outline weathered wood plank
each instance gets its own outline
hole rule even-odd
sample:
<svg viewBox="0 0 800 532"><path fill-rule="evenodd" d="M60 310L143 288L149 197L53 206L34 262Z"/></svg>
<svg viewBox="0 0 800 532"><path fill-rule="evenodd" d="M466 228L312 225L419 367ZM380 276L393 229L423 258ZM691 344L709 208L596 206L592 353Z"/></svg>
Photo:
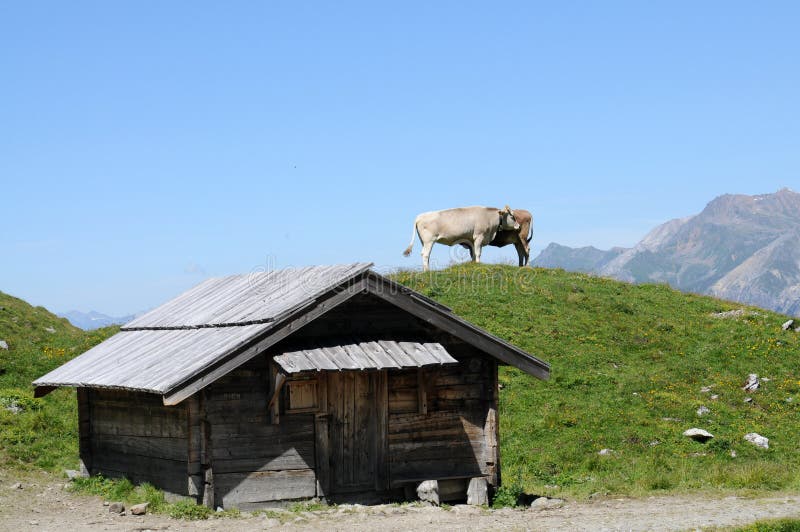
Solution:
<svg viewBox="0 0 800 532"><path fill-rule="evenodd" d="M330 460L329 437L329 426L327 414L318 414L315 419L315 436L316 468L316 496L320 497L324 497L328 495L330 491ZM327 396L323 399L327 403Z"/></svg>
<svg viewBox="0 0 800 532"><path fill-rule="evenodd" d="M426 381L426 376L425 371L422 367L417 370L417 390L418 414L424 415L428 413L427 393L428 387Z"/></svg>
<svg viewBox="0 0 800 532"><path fill-rule="evenodd" d="M316 495L316 484L314 471L310 469L304 470L278 471L269 471L250 473L215 474L215 485L216 499L226 509L236 507L240 504L312 497Z"/></svg>
<svg viewBox="0 0 800 532"><path fill-rule="evenodd" d="M310 306L301 313L295 317L287 319L285 323L276 329L272 329L252 340L250 345L233 354L202 373L193 376L177 386L164 395L164 403L168 405L178 403L222 377L237 367L263 353L276 343L293 334L321 316L363 291L366 287L365 281L361 279L351 283L343 290Z"/></svg>
<svg viewBox="0 0 800 532"><path fill-rule="evenodd" d="M315 468L314 448L313 443L309 442L288 449L283 453L271 456L264 456L232 459L220 458L214 458L214 471L218 474L264 471L273 471Z"/></svg>
<svg viewBox="0 0 800 532"><path fill-rule="evenodd" d="M84 388L78 388L77 392L79 431L79 460L81 473L85 475L92 473L92 452L91 445L92 433L91 410L91 390Z"/></svg>
<svg viewBox="0 0 800 532"><path fill-rule="evenodd" d="M270 440L292 442L298 441L313 440L313 414L308 414L286 416L280 425L239 423L214 424L213 438L215 442L222 444L229 440L236 439L249 439L253 441L260 440L266 441Z"/></svg>
<svg viewBox="0 0 800 532"><path fill-rule="evenodd" d="M375 488L378 492L389 488L389 461L388 426L388 373L385 369L377 374L375 405L375 414L376 420L375 425L376 451L375 462L377 470L375 476Z"/></svg>
<svg viewBox="0 0 800 532"><path fill-rule="evenodd" d="M187 438L167 437L95 434L92 444L92 453L107 454L121 453L146 457L161 458L169 460L183 461L187 460Z"/></svg>

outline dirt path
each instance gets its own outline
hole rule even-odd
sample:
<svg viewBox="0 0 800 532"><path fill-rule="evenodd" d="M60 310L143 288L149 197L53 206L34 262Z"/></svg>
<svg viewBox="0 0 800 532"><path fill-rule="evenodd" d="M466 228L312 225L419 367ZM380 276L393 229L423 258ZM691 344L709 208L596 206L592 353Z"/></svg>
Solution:
<svg viewBox="0 0 800 532"><path fill-rule="evenodd" d="M280 529L357 531L378 530L382 532L413 530L574 530L599 531L692 530L704 527L727 527L746 524L761 519L785 517L800 517L800 494L783 494L760 498L683 496L652 497L643 499L620 499L575 503L568 502L563 508L541 511L508 509L492 511L466 506L457 506L447 509L413 506L377 506L367 507L339 506L327 511L298 514L286 512L279 518L261 515L199 521L181 521L158 515L135 516L110 514L100 498L75 495L65 490L65 482L41 473L22 477L0 473L0 530L35 530L61 532L72 531L217 530L234 532L255 530ZM11 487L17 482L22 482L22 489Z"/></svg>

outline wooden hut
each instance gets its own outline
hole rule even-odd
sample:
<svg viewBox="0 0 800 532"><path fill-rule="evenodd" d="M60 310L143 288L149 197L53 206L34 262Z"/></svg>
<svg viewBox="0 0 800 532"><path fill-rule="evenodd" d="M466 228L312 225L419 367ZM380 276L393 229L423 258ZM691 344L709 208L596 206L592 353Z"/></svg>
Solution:
<svg viewBox="0 0 800 532"><path fill-rule="evenodd" d="M439 480L442 498L462 496L468 481L479 478L496 487L500 481L498 438L498 364L508 364L545 380L549 375L548 364L454 315L450 309L369 269L371 264L359 264L291 269L210 279L125 325L118 334L32 383L39 397L60 386L77 387L81 468L87 473L149 482L170 493L192 497L212 507L249 509L281 501L320 497L330 500L374 499L400 496L424 480Z"/></svg>

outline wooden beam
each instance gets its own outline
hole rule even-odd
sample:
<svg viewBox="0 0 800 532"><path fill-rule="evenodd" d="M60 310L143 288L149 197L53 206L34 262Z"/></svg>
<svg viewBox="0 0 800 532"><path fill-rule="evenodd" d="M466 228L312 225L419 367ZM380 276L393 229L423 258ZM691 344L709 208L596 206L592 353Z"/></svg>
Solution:
<svg viewBox="0 0 800 532"><path fill-rule="evenodd" d="M388 432L388 370L382 370L378 372L376 387L376 428L377 432L376 437L376 466L375 487L376 491L384 491L389 489L390 474Z"/></svg>
<svg viewBox="0 0 800 532"><path fill-rule="evenodd" d="M56 386L37 386L34 390L34 398L40 398L45 396L56 389Z"/></svg>
<svg viewBox="0 0 800 532"><path fill-rule="evenodd" d="M413 298L403 292L403 287L398 288L390 285L385 279L370 275L367 279L369 292L435 326L459 338L505 363L544 380L549 379L549 365L537 359L487 332L482 330L451 313L425 303L420 298Z"/></svg>
<svg viewBox="0 0 800 532"><path fill-rule="evenodd" d="M201 466L203 477L203 488L202 505L215 509L215 490L212 457L213 459L212 426L208 419L205 406L207 405L208 396L205 391L202 392L203 415L200 426L201 430Z"/></svg>
<svg viewBox="0 0 800 532"><path fill-rule="evenodd" d="M425 372L426 368L417 368L417 385L418 407L418 413L422 415L426 415L428 410L427 405L427 385Z"/></svg>
<svg viewBox="0 0 800 532"><path fill-rule="evenodd" d="M315 459L316 491L317 497L327 497L330 493L330 460L329 437L329 429L327 372L321 372L318 376L318 398L319 411L315 416Z"/></svg>
<svg viewBox="0 0 800 532"><path fill-rule="evenodd" d="M188 460L187 464L188 484L188 493L190 497L194 498L196 503L202 503L204 498L204 490L205 486L204 477L204 473L202 465L202 455L203 449L202 408L201 404L202 394L195 394L187 400L186 404L187 414L187 444Z"/></svg>
<svg viewBox="0 0 800 532"><path fill-rule="evenodd" d="M91 398L92 390L81 387L77 389L79 438L79 466L81 474L87 476L91 476L93 463L91 449L92 426L91 425Z"/></svg>
<svg viewBox="0 0 800 532"><path fill-rule="evenodd" d="M302 313L286 319L284 323L273 328L254 338L239 350L235 351L204 372L193 376L169 391L163 397L164 405L175 405L197 392L251 359L264 352L270 347L358 294L364 292L367 286L366 280L362 278L346 286L326 299L304 308Z"/></svg>
<svg viewBox="0 0 800 532"><path fill-rule="evenodd" d="M286 375L277 369L277 365L272 362L270 364L271 373L270 398L268 405L268 409L270 413L271 423L277 425L280 421L280 406L279 395L283 386L286 381Z"/></svg>

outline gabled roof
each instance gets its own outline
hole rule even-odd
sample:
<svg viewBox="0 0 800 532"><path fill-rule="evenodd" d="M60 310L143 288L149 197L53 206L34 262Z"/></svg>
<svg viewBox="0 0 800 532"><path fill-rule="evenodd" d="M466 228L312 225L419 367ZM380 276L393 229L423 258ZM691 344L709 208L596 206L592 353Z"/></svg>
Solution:
<svg viewBox="0 0 800 532"><path fill-rule="evenodd" d="M172 300L123 326L119 333L35 381L36 395L40 396L59 386L114 388L163 394L165 404L176 404L269 348L307 324L360 293L370 293L455 336L504 362L543 379L549 378L549 365L525 352L458 317L448 308L412 290L371 271L367 262L346 265L324 266L256 273L207 280ZM420 357L410 363L419 367L432 362L421 352ZM377 352L374 367L388 363ZM448 363L446 350L437 363ZM294 362L300 363L301 357L294 355Z"/></svg>

